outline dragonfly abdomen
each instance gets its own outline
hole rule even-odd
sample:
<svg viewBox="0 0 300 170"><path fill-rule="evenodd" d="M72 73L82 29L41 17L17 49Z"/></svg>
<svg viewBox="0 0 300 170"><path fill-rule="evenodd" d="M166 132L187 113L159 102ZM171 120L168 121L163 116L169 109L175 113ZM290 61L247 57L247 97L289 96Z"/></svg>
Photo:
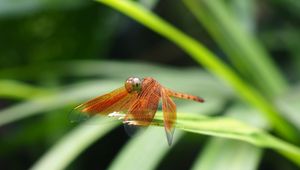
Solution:
<svg viewBox="0 0 300 170"><path fill-rule="evenodd" d="M175 92L171 90L167 90L168 95L172 97L183 99L192 100L198 102L204 102L204 99L197 96L195 96L183 93L177 92Z"/></svg>

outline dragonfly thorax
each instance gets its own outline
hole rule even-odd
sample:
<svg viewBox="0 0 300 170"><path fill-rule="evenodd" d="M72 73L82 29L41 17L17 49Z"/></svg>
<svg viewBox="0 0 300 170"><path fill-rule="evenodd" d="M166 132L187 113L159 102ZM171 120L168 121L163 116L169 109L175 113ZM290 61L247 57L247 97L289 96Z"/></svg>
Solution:
<svg viewBox="0 0 300 170"><path fill-rule="evenodd" d="M142 85L142 80L140 78L136 77L129 77L125 82L125 87L128 93L130 93L136 91L138 92L141 91Z"/></svg>

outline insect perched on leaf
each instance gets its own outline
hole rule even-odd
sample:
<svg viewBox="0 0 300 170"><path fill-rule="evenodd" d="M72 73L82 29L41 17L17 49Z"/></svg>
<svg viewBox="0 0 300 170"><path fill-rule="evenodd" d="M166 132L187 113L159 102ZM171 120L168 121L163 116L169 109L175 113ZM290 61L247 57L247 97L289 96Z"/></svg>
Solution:
<svg viewBox="0 0 300 170"><path fill-rule="evenodd" d="M171 145L174 131L174 127L176 122L176 106L170 97L173 97L182 99L193 100L199 102L204 102L204 99L199 97L182 93L176 92L164 87L151 77L147 77L142 79L135 77L129 77L125 82L124 87L119 88L107 94L98 97L84 103L78 106L74 109L80 113L85 114L89 116L98 115L118 116L118 113L123 113L124 117L123 123L131 125L142 126L146 126L150 125L154 117L157 110L160 99L162 99L162 107L164 123L168 144Z"/></svg>

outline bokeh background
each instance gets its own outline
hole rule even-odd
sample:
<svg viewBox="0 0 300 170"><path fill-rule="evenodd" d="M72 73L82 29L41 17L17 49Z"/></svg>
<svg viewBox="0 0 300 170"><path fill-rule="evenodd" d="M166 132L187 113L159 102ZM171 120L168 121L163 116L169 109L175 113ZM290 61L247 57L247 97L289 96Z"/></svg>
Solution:
<svg viewBox="0 0 300 170"><path fill-rule="evenodd" d="M110 91L123 85L124 80L130 76L152 76L165 86L175 90L198 95L206 99L204 104L175 100L179 112L190 112L214 116L229 116L270 132L281 137L270 126L267 119L248 103L244 101L239 93L231 85L206 69L205 65L200 64L183 49L174 43L114 9L96 1L78 0L69 1L47 0L30 0L22 1L0 0L0 165L1 169L27 169L35 165L59 143L70 137L70 144L57 149L73 158L61 155L62 159L66 158L65 165L59 168L74 169L141 169L250 169L298 169L296 165L273 150L259 148L244 142L184 132L176 129L174 143L170 148L167 144L162 127L151 127L130 137L124 131L123 127L110 123L103 125L87 125L70 123L68 115L72 108L84 101ZM274 101L283 119L299 130L299 112L300 48L300 0L223 0L212 2L208 0L191 1L169 0L141 0L136 2L203 44L209 50L230 67L250 86L255 88L270 101ZM270 70L268 75L277 86L272 89L272 81L267 82L259 76L264 74L257 65ZM93 135L76 137L94 130L102 129ZM72 153L69 148L77 148L78 152ZM55 169L50 161L47 169ZM248 61L255 57L254 64ZM78 132L81 127L87 132ZM250 36L240 36L244 32ZM192 7L194 2L200 6ZM299 146L299 141L293 143Z"/></svg>

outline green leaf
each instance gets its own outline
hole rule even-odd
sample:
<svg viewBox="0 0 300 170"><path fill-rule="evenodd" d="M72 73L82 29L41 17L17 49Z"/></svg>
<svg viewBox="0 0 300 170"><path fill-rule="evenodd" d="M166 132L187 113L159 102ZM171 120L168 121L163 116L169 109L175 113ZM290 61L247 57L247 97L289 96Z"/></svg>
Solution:
<svg viewBox="0 0 300 170"><path fill-rule="evenodd" d="M128 75L135 75L143 77L146 76L153 76L158 78L157 80L169 88L201 96L211 101L215 101L217 103L221 103L225 102L227 98L231 97L231 91L225 88L223 84L214 79L208 74L198 70L193 69L179 72L174 69L160 67L142 64L137 64L147 72L139 72L139 67L133 67L133 64L116 62L103 62L87 61L85 62L68 62L60 65L56 65L56 69L52 69L55 76L57 70L58 72L63 73L69 76L71 75L79 77L81 76L85 76L89 77L104 74L110 77L115 77L115 80L90 81L71 86L68 86L57 90L51 94L44 95L13 106L0 111L0 126L24 118L37 114L45 113L50 110L56 110L54 109L65 107L71 104L77 105L80 102L108 92L123 85L124 77L127 78ZM36 67L24 69L22 72L30 73L35 72ZM15 96L15 91L11 90L10 91L6 91L7 95ZM28 85L24 84L18 84L20 88L27 88ZM201 110L207 108L197 105L197 109ZM173 73L179 76L170 79L170 78ZM8 71L14 75L15 69ZM210 102L205 105L214 105L214 102ZM197 74L197 79L191 78ZM67 72L68 69L75 71ZM110 68L115 68L112 72ZM47 69L43 71L47 72Z"/></svg>
<svg viewBox="0 0 300 170"><path fill-rule="evenodd" d="M100 94L106 92L107 88L116 87L116 83L107 81L93 81L95 82L90 82L86 84L82 84L72 88L72 87L69 88L50 95L45 96L36 98L16 105L0 111L0 126L31 116L38 114L45 113L48 111L68 106L69 104L74 103L74 107L79 102L85 99L90 98L95 95L95 91ZM66 122L69 122L67 112L66 114ZM100 88L102 83L102 87L105 86L105 88Z"/></svg>
<svg viewBox="0 0 300 170"><path fill-rule="evenodd" d="M234 170L253 170L257 169L258 164L262 155L262 151L261 149L250 144L239 142L241 141L230 140L226 139L214 138L209 141L208 145L206 145L204 150L201 153L193 166L192 170L223 170L225 166L227 169Z"/></svg>
<svg viewBox="0 0 300 170"><path fill-rule="evenodd" d="M199 21L203 24L213 37L215 41L219 44L229 57L231 61L242 74L256 84L261 90L261 92L271 97L275 95L281 94L287 89L287 85L283 77L275 66L270 57L266 51L249 31L245 30L228 9L223 1L218 1L204 0L200 1L194 0L184 0L183 2ZM261 74L257 74L258 71Z"/></svg>
<svg viewBox="0 0 300 170"><path fill-rule="evenodd" d="M230 0L228 3L231 8L230 8L239 23L240 26L242 26L241 30L242 29L243 29L251 33L254 33L256 29L256 6L256 2L253 0Z"/></svg>
<svg viewBox="0 0 300 170"><path fill-rule="evenodd" d="M299 103L300 99L300 85L298 84L297 84L287 93L277 98L276 103L276 104L279 108L283 116L285 116L291 122L300 130L300 115L299 113L300 107Z"/></svg>
<svg viewBox="0 0 300 170"><path fill-rule="evenodd" d="M43 156L30 168L33 169L39 170L44 169L49 169L50 166L52 170L64 169L83 151L94 142L102 137L109 132L119 124L116 122L112 122L108 124L100 125L106 120L97 118L96 119L92 119L85 123L79 126L71 132L66 135L57 143ZM94 124L100 124L98 125L85 125L91 123L92 120Z"/></svg>
<svg viewBox="0 0 300 170"><path fill-rule="evenodd" d="M27 14L33 12L40 11L44 9L51 8L72 8L76 7L81 6L85 3L83 0L65 1L60 1L54 0L56 1L42 0L35 0L19 1L1 0L0 3L0 17L15 16Z"/></svg>
<svg viewBox="0 0 300 170"><path fill-rule="evenodd" d="M260 160L262 156L262 148L259 148L241 141L238 141L226 139L220 139L215 137L208 142L205 147L203 151L199 155L192 169L210 169L214 170L227 168L228 169L243 169L254 170L258 167ZM232 106L226 111L225 115L229 116L244 122L253 126L265 129L268 128L267 123L260 115L258 111L244 105L237 103Z"/></svg>
<svg viewBox="0 0 300 170"><path fill-rule="evenodd" d="M143 131L135 136L130 140L113 161L108 169L112 170L125 169L137 169L150 170L155 168L161 160L171 148L168 145L166 141L165 133L163 128L155 128L151 127L144 132ZM182 132L176 132L176 135L174 136L174 140L172 145L174 145L182 135Z"/></svg>
<svg viewBox="0 0 300 170"><path fill-rule="evenodd" d="M49 74L53 77L57 79L62 78L66 76L71 77L98 77L102 78L104 76L112 78L125 79L130 75L142 77L151 76L161 81L178 81L180 80L185 81L189 80L188 83L193 82L197 82L206 83L207 81L212 85L218 81L217 79L211 76L211 74L205 72L199 68L187 68L179 70L175 68L167 66L157 65L139 62L127 62L109 61L87 60L71 60L73 61L62 62L58 62L36 65L31 65L24 67L9 68L0 70L0 78L7 79L14 79L35 80L40 79L44 76ZM195 78L195 76L204 77L205 81L203 82ZM180 76L173 77L174 74L178 75ZM222 82L217 82L218 85ZM21 72L24 74L19 74Z"/></svg>
<svg viewBox="0 0 300 170"><path fill-rule="evenodd" d="M138 0L142 5L149 9L150 9L154 8L159 1L160 0Z"/></svg>
<svg viewBox="0 0 300 170"><path fill-rule="evenodd" d="M0 95L1 97L19 99L28 99L49 94L53 91L44 88L36 87L20 82L12 80L0 80Z"/></svg>
<svg viewBox="0 0 300 170"><path fill-rule="evenodd" d="M195 133L227 138L231 139L235 139L247 142L252 144L258 147L267 148L273 149L287 158L292 161L300 167L300 148L284 141L271 135L260 129L252 127L246 124L231 118L217 117L210 117L202 115L190 114L179 113L177 120L176 128L186 131ZM156 114L155 120L152 125L163 126L163 117L161 112Z"/></svg>
<svg viewBox="0 0 300 170"><path fill-rule="evenodd" d="M177 128L185 131L233 139L244 141L260 147L270 148L275 150L300 166L300 149L292 145L272 136L261 130L247 125L231 118L215 117L210 117L197 114L192 114L178 113ZM77 129L76 135L71 135L57 144L54 148L47 152L43 159L37 163L36 167L46 167L55 161L58 161L57 156L63 160L58 162L58 168L67 166L80 152L90 144L97 139L96 135L101 128L98 126L82 126ZM149 153L153 150L146 147L144 147L148 140L158 142L165 139L164 134L158 135L156 130L150 130L148 133L139 135L127 145L116 160L116 165L112 164L112 168L124 166L133 168L134 167L140 167L140 164L136 163L137 156L142 153L139 150ZM146 168L153 168L167 150L167 144L160 147L153 144L150 144L157 149L162 149L162 151L156 152L155 156L151 157L149 155L150 160L147 164ZM151 124L158 126L163 126L163 117L161 112L158 112L153 123ZM69 148L70 156L68 156L64 159L59 156L61 152L64 152L65 147ZM128 153L137 155L131 155L135 158L128 163ZM80 146L84 146L79 149L75 147L68 147L74 143ZM160 129L163 133L163 128ZM151 138L155 135L154 139ZM139 162L143 163L144 161Z"/></svg>

